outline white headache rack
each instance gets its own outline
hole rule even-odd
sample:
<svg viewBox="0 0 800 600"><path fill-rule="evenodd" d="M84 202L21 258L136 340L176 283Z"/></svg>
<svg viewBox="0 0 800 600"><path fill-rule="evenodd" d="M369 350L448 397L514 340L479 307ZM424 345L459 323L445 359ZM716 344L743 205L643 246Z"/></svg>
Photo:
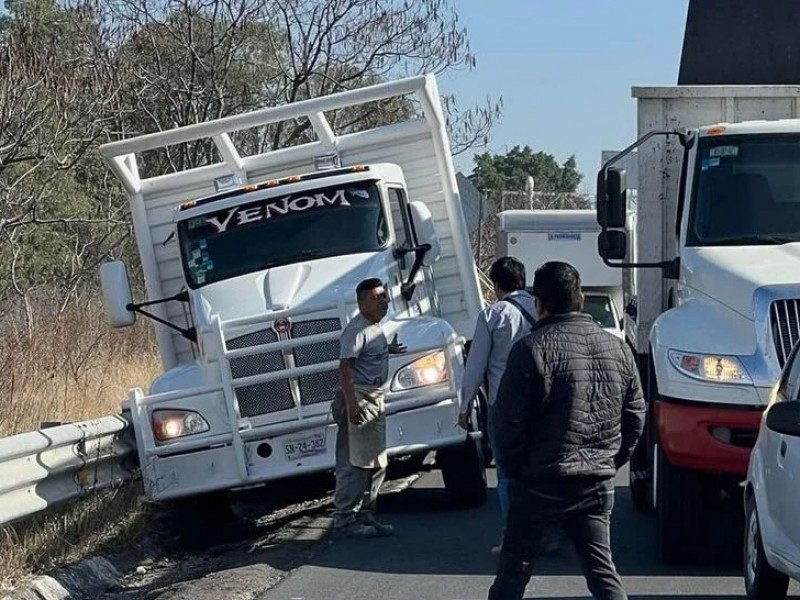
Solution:
<svg viewBox="0 0 800 600"><path fill-rule="evenodd" d="M99 149L129 194L133 222L144 273L148 299L153 300L172 295L185 288L176 239L169 237L174 233L173 214L175 207L185 200L198 198L215 192L214 180L234 176L242 185L314 170L315 158L335 152L343 166L384 162L397 164L403 169L410 199L426 202L433 216L442 245L442 257L433 267L443 317L462 335L470 337L482 298L460 200L437 84L433 75L409 78L255 111L106 144ZM380 100L410 96L421 109L420 113L403 122L356 131L337 134L325 113ZM157 173L147 178L140 177L138 160L141 153L204 140L213 143L222 161L175 172ZM234 142L235 133L276 123L307 118L317 140L299 145L245 156ZM155 325L165 369L192 360L192 351L186 340L162 325ZM188 326L182 305L172 302L152 307L157 315L174 323Z"/></svg>

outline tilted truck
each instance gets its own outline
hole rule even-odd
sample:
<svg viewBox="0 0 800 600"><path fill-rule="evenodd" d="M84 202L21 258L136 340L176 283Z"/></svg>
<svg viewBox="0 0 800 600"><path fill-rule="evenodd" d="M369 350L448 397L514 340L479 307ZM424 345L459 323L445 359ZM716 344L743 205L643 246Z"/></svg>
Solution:
<svg viewBox="0 0 800 600"><path fill-rule="evenodd" d="M584 310L594 318L599 325L617 337L623 338L622 310L623 306L623 279L621 270L606 265L599 256L597 250L597 240L601 230L594 210L507 210L496 214L497 256L511 256L521 261L525 266L529 286L532 285L534 271L546 261L564 261L574 266L581 275L585 303Z"/></svg>
<svg viewBox="0 0 800 600"><path fill-rule="evenodd" d="M125 409L130 411L147 498L152 501L173 500L253 487L268 481L333 469L336 428L330 406L338 383L339 337L347 322L357 314L355 287L364 278L377 277L384 281L391 300L384 326L389 341L396 335L408 353L390 356L387 390L387 442L390 458L437 451L448 497L457 504L474 505L485 501L486 481L479 431L456 428L465 346L483 301L461 208L436 81L432 75L395 81L105 144L100 151L127 191L148 300L134 304L125 264L115 260L100 267L106 311L114 327L132 326L137 312L153 316L163 371L145 391L132 388ZM333 111L395 97L412 97L422 112L403 122L338 135L328 118ZM195 168L140 177L137 162L141 154L203 139L213 143L221 161ZM240 132L294 119L310 123L316 142L245 156L237 146Z"/></svg>
<svg viewBox="0 0 800 600"><path fill-rule="evenodd" d="M637 508L657 511L658 551L665 562L698 558L709 515L724 496L739 497L762 414L788 353L800 337L800 117L800 86L680 86L632 88L637 101L639 140L604 164L597 176L597 220L604 227L598 249L608 264L637 269L636 296L626 306L626 318L636 323L636 336L628 340L636 353L648 403L648 426L630 464L630 489ZM638 146L639 162L636 262L624 262L626 251L624 173L613 168L614 162Z"/></svg>

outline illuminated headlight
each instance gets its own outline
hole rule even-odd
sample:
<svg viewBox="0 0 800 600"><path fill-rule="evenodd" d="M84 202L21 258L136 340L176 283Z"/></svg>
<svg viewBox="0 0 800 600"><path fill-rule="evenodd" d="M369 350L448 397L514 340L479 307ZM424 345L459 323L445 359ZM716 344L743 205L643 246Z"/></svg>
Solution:
<svg viewBox="0 0 800 600"><path fill-rule="evenodd" d="M723 356L689 353L672 350L669 353L669 359L672 365L679 371L689 376L705 380L726 383L752 383L751 378L738 358L730 356Z"/></svg>
<svg viewBox="0 0 800 600"><path fill-rule="evenodd" d="M391 387L392 391L402 391L437 384L448 380L448 373L444 351L439 351L420 358L398 370L393 379Z"/></svg>
<svg viewBox="0 0 800 600"><path fill-rule="evenodd" d="M152 427L155 439L159 441L167 441L182 437L205 432L211 428L208 423L198 412L183 410L157 410L152 413Z"/></svg>

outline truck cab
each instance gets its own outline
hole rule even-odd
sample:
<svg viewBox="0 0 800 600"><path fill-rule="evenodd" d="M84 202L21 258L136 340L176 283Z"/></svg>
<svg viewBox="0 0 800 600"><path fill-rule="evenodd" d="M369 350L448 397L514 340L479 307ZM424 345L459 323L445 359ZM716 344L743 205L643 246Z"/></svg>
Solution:
<svg viewBox="0 0 800 600"><path fill-rule="evenodd" d="M660 555L667 562L699 558L708 522L706 511L722 496L738 497L765 406L789 353L800 337L800 178L796 167L800 158L800 119L779 119L768 121L723 122L704 126L648 131L627 150L610 159L598 173L597 218L602 227L598 251L608 265L645 270L659 277L639 277L637 295L639 339L630 340L637 352L648 401L648 428L631 462L631 491L638 509L657 512ZM627 262L624 173L612 167L626 152L655 140L657 151L640 152L639 172L652 174L638 191L638 261ZM679 102L671 105L678 117L661 112L666 121L692 121L688 93L684 109ZM752 88L743 88L740 93L747 96ZM663 194L668 185L675 195ZM709 96L720 92L703 89Z"/></svg>
<svg viewBox="0 0 800 600"><path fill-rule="evenodd" d="M339 336L357 310L355 288L362 279L377 277L383 281L391 303L382 327L389 341L395 336L409 351L390 357L386 387L388 455L393 458L436 452L449 499L460 505L482 504L487 490L476 401L470 433L456 427L466 342L483 303L466 231L433 76L374 86L108 144L100 149L128 192L149 299L134 303L125 265L115 260L101 266L105 306L113 327L130 326L138 313L154 318L164 372L145 390L133 387L126 406L133 424L147 497L155 502L248 488L294 475L333 469L336 428L330 406L338 384ZM424 108L422 116L402 123L336 135L323 112L387 97L415 94ZM139 179L135 154L181 142L194 142L210 137L223 162ZM309 118L320 140L305 145L244 156L234 143L237 131L291 118Z"/></svg>

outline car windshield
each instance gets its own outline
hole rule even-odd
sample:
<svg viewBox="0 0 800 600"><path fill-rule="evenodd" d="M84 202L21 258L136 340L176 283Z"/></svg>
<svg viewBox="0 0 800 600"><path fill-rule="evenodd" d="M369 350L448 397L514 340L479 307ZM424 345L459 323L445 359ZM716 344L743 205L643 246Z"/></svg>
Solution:
<svg viewBox="0 0 800 600"><path fill-rule="evenodd" d="M781 244L800 240L800 135L777 135L708 137L699 140L697 169L686 245L695 246L726 245L758 245Z"/></svg>
<svg viewBox="0 0 800 600"><path fill-rule="evenodd" d="M601 327L608 328L613 328L617 327L610 299L607 295L593 295L585 294L584 312L590 315Z"/></svg>
<svg viewBox="0 0 800 600"><path fill-rule="evenodd" d="M179 221L178 230L183 266L188 284L192 288L253 272L300 261L379 250L389 242L389 231L376 184L371 181L315 189L254 201Z"/></svg>

